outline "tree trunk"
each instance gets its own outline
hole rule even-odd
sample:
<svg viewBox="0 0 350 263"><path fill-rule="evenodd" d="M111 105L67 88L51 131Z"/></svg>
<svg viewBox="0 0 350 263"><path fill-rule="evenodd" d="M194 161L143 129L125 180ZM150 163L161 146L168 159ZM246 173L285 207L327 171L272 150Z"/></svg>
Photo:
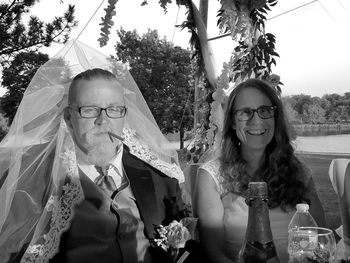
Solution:
<svg viewBox="0 0 350 263"><path fill-rule="evenodd" d="M183 149L184 147L184 129L183 125L181 125L179 130L180 140L180 149Z"/></svg>
<svg viewBox="0 0 350 263"><path fill-rule="evenodd" d="M201 77L202 79L202 75L198 76L196 76L195 83L194 105L194 130L198 129L197 128L197 126L200 122L199 103L200 99L199 88L198 84ZM207 27L208 13L208 0L200 0L199 7L199 12L204 23L205 27Z"/></svg>

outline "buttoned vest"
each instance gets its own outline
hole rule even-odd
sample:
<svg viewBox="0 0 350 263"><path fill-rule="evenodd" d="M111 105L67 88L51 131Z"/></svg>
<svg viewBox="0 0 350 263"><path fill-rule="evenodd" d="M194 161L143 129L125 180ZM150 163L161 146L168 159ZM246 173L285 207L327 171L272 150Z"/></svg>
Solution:
<svg viewBox="0 0 350 263"><path fill-rule="evenodd" d="M143 236L144 224L140 219L140 215L133 195L129 184L114 196L113 200L97 186L84 174L80 171L81 180L85 198L83 202L75 208L74 218L68 231L62 235L61 239L59 253L49 262L54 263L58 262L73 263L81 262L88 263L93 263L97 262L110 263L122 262L126 263L139 262L151 262L150 255L147 249L149 245L148 239L139 237ZM137 255L141 255L139 259Z"/></svg>

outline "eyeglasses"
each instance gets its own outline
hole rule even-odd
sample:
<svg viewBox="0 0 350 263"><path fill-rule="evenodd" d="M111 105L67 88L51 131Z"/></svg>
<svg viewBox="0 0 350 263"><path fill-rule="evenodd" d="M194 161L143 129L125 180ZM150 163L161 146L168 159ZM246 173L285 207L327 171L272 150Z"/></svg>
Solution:
<svg viewBox="0 0 350 263"><path fill-rule="evenodd" d="M236 115L238 120L241 121L247 121L252 119L254 115L255 111L261 119L268 119L274 117L277 107L275 106L261 106L256 109L246 108L239 109L234 111L233 114Z"/></svg>
<svg viewBox="0 0 350 263"><path fill-rule="evenodd" d="M122 118L124 117L128 109L124 106L112 106L105 108L103 108L95 106L82 106L78 108L74 108L70 107L71 108L78 111L81 117L84 118L97 118L101 113L104 110L106 114L109 118L115 119Z"/></svg>

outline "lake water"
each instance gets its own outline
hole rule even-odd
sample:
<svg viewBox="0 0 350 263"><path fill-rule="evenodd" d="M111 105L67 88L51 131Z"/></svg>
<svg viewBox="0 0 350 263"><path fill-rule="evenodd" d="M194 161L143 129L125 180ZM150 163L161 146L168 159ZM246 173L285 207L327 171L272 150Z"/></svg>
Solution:
<svg viewBox="0 0 350 263"><path fill-rule="evenodd" d="M334 154L350 154L350 134L341 134L337 135L317 136L298 136L294 142L295 150L299 152L321 153Z"/></svg>
<svg viewBox="0 0 350 263"><path fill-rule="evenodd" d="M298 136L293 142L294 147L297 152L312 153L338 154L346 154L344 155L350 154L350 134L342 134L338 135L316 136ZM179 142L171 142L164 147L175 150L179 149ZM186 141L185 146L191 143L191 141Z"/></svg>
<svg viewBox="0 0 350 263"><path fill-rule="evenodd" d="M322 130L312 130L306 131L306 130L299 134L293 142L294 148L297 152L312 153L338 154L350 155L350 130L346 129L337 130L326 129ZM178 141L173 141L164 147L175 150L179 149L180 145ZM193 140L189 140L184 143L185 147L191 145L193 142Z"/></svg>
<svg viewBox="0 0 350 263"><path fill-rule="evenodd" d="M322 136L335 135L350 134L350 125L349 127L347 126L348 127L336 128L337 127L329 128L317 128L317 127L309 129L299 129L301 128L295 129L295 131L298 136Z"/></svg>

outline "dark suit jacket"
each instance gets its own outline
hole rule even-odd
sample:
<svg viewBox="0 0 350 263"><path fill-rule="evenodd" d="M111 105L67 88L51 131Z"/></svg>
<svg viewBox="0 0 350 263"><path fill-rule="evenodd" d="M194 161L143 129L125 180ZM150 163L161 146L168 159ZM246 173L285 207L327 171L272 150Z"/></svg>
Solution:
<svg viewBox="0 0 350 263"><path fill-rule="evenodd" d="M69 230L62 235L59 252L50 262L102 262L106 263L111 262L122 262L120 247L118 243L117 238L121 242L118 235L118 214L113 211L110 207L111 203L111 199L106 195L84 174L80 171L80 176L85 199L75 210L75 214ZM144 234L147 239L154 239L154 225L167 224L175 219L179 220L186 215L181 197L181 194L177 180L169 177L131 154L126 149L123 154L123 165L126 173L140 213L141 219L145 225ZM150 248L153 262L166 262L166 255L157 249Z"/></svg>
<svg viewBox="0 0 350 263"><path fill-rule="evenodd" d="M183 202L181 198L181 192L177 180L169 177L165 175L158 170L125 151L123 155L123 164L127 175L139 209L141 217L145 225L145 236L150 239L154 238L154 225L167 224L174 220L179 220L186 215Z"/></svg>
<svg viewBox="0 0 350 263"><path fill-rule="evenodd" d="M136 198L141 217L145 225L145 236L149 239L154 239L154 226L162 224L167 225L174 220L178 221L182 218L191 214L185 208L181 197L181 193L177 179L170 178L151 166L132 155L124 152L123 159L124 168L129 179L131 187ZM191 240L186 243L185 249L180 249L179 258L186 249L190 254L185 261L185 263L204 263L208 262L205 252L198 242ZM150 248L153 255L153 263L163 263L172 262L167 254L161 248Z"/></svg>

